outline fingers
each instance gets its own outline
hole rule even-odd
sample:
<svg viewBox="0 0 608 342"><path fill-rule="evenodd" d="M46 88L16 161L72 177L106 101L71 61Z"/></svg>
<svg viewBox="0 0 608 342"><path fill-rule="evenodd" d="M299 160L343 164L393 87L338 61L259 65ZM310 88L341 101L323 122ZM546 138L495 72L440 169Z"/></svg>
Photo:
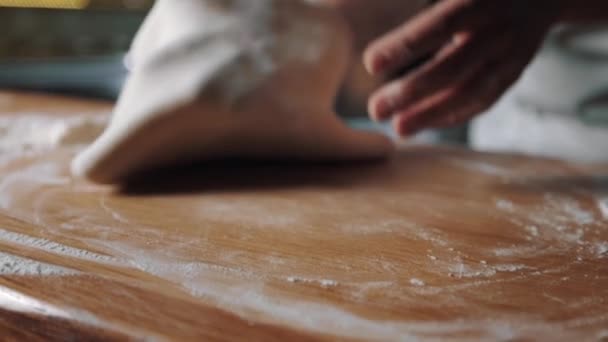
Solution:
<svg viewBox="0 0 608 342"><path fill-rule="evenodd" d="M469 8L479 3L479 1L471 0L445 0L439 2L429 9L393 31L372 43L366 50L364 54L364 63L368 71L372 74L386 74L401 68L406 65L425 55L437 50L452 38L453 34L473 25L482 20L486 20L484 16L475 15L469 18Z"/></svg>
<svg viewBox="0 0 608 342"><path fill-rule="evenodd" d="M462 123L492 105L519 76L536 51L547 29L547 25L533 21L522 23L502 14L507 10L512 11L513 4L491 1L469 0L441 0L434 7L372 44L365 53L364 62L369 72L387 74L405 66L423 55L433 54L432 59L399 79L392 81L371 96L368 109L373 119L384 120L393 117L396 130L400 135L407 135L428 127L440 127Z"/></svg>
<svg viewBox="0 0 608 342"><path fill-rule="evenodd" d="M377 120L385 120L389 118L396 112L403 111L429 95L439 91L444 88L465 81L475 75L491 60L502 58L504 53L511 47L511 40L505 37L501 31L502 27L496 24L492 29L487 29L483 32L479 33L464 32L457 35L452 43L443 48L432 60L403 78L396 80L375 92L370 98L368 108L371 117Z"/></svg>
<svg viewBox="0 0 608 342"><path fill-rule="evenodd" d="M368 110L372 118L376 120L385 120L391 117L395 112L403 110L414 103L420 100L428 94L431 94L448 85L461 81L467 76L475 72L476 65L471 65L471 61L479 54L484 54L484 49L488 50L488 45L482 40L471 40L471 36L463 33L459 39L443 48L435 57L416 70L402 78L393 81L375 92L369 99Z"/></svg>
<svg viewBox="0 0 608 342"><path fill-rule="evenodd" d="M464 123L477 114L489 108L518 77L527 64L526 59L519 56L503 64L498 62L486 64L475 76L464 82L453 85L434 94L414 106L396 114L394 122L395 130L401 135L409 135L425 128L439 128ZM496 69L501 71L495 74Z"/></svg>
<svg viewBox="0 0 608 342"><path fill-rule="evenodd" d="M462 97L468 88L464 86L455 86L441 91L427 98L422 102L413 107L396 114L393 123L395 131L401 136L407 136L415 133L424 128L428 127L430 123L439 119L443 114L450 113L450 120L456 121L456 115L460 116L463 114L454 112L454 108L463 108Z"/></svg>

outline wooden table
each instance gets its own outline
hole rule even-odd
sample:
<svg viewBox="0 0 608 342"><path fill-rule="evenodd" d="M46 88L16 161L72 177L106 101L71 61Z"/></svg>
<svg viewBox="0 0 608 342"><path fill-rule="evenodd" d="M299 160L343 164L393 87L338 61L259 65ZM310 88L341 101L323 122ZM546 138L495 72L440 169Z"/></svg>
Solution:
<svg viewBox="0 0 608 342"><path fill-rule="evenodd" d="M70 177L67 166L78 147L68 146L19 154L3 151L0 157L0 329L4 339L113 340L335 340L558 340L571 341L608 339L608 190L607 167L576 165L518 156L480 154L453 148L407 147L386 163L335 165L206 165L172 171L168 180L152 175L124 189L102 188ZM0 93L0 111L5 115L42 112L47 116L110 110L108 104L15 93Z"/></svg>

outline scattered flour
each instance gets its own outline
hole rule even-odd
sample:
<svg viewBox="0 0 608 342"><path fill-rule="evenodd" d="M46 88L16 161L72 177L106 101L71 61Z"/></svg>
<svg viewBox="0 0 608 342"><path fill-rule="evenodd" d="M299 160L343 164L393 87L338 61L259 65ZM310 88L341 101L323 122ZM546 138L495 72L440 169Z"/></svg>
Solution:
<svg viewBox="0 0 608 342"><path fill-rule="evenodd" d="M532 268L525 265L519 264L505 264L489 265L483 262L478 265L470 265L460 262L461 263L449 266L449 271L452 276L459 278L476 278L480 277L485 278L492 277L499 273L511 273Z"/></svg>
<svg viewBox="0 0 608 342"><path fill-rule="evenodd" d="M564 231L583 226L593 224L595 221L594 213L590 211L583 209L578 201L573 198L565 196L559 196L547 193L544 197L544 203L541 207L533 208L529 211L529 219L538 226L544 226L544 228L553 228L559 231Z"/></svg>
<svg viewBox="0 0 608 342"><path fill-rule="evenodd" d="M509 212L513 212L515 210L515 206L513 202L504 199L500 199L496 201L496 207L501 210Z"/></svg>
<svg viewBox="0 0 608 342"><path fill-rule="evenodd" d="M320 283L322 287L334 287L339 285L338 281L330 280L324 279L326 280L321 280Z"/></svg>
<svg viewBox="0 0 608 342"><path fill-rule="evenodd" d="M69 184L70 180L69 178L61 174L61 166L56 163L49 162L36 164L30 166L22 169L18 172L11 173L1 178L0 185L0 208L10 210L15 198L11 189L17 189L22 192L26 189L33 191L40 191L40 184L47 186L61 186Z"/></svg>
<svg viewBox="0 0 608 342"><path fill-rule="evenodd" d="M523 208L508 200L500 199L496 201L496 208L504 212L521 214L525 216L531 221L537 224L532 226L537 230L543 225L554 226L558 229L564 230L568 228L567 226L583 226L593 224L597 222L594 213L583 208L578 200L568 196L560 196L552 194L545 194L543 198L544 200L541 206Z"/></svg>
<svg viewBox="0 0 608 342"><path fill-rule="evenodd" d="M325 304L282 299L275 296L265 294L263 289L243 285L228 287L218 284L203 284L199 281L184 284L195 296L214 299L219 305L245 317L252 312L260 314L263 322L268 317L270 322L278 322L314 332L327 333L344 338L354 338L359 340L390 341L449 340L454 335L475 333L476 339L485 341L496 340L518 340L539 335L551 340L577 340L578 332L565 330L562 322L546 322L534 317L523 318L519 312L516 317L504 317L493 319L440 321L436 322L415 322L374 320Z"/></svg>
<svg viewBox="0 0 608 342"><path fill-rule="evenodd" d="M504 167L487 162L481 161L468 160L464 160L453 158L447 161L452 165L463 168L466 170L487 175L491 176L500 177L502 178L512 176L514 175L513 170L507 167Z"/></svg>
<svg viewBox="0 0 608 342"><path fill-rule="evenodd" d="M597 202L598 208L600 211L602 215L605 220L608 220L608 196L606 197L602 197L597 199Z"/></svg>
<svg viewBox="0 0 608 342"><path fill-rule="evenodd" d="M517 245L510 247L500 248L496 248L492 250L493 254L498 257L526 257L537 256L541 252L545 252L545 249L539 249L538 245L529 244L524 245Z"/></svg>
<svg viewBox="0 0 608 342"><path fill-rule="evenodd" d="M103 114L88 114L76 116L63 117L40 114L24 114L5 116L0 116L0 151L29 150L44 150L67 145L81 145L90 143L100 134L108 123L109 115L105 113Z"/></svg>
<svg viewBox="0 0 608 342"><path fill-rule="evenodd" d="M104 211L112 216L112 218L118 222L125 224L129 224L130 223L128 219L126 217L112 209L107 203L106 197L105 196L101 198L99 202L101 207Z"/></svg>
<svg viewBox="0 0 608 342"><path fill-rule="evenodd" d="M300 283L317 284L324 288L335 287L339 285L339 282L335 281L336 280L322 279L311 279L300 277L299 277L292 276L287 278L287 281L291 283Z"/></svg>
<svg viewBox="0 0 608 342"><path fill-rule="evenodd" d="M503 265L496 265L492 266L493 269L499 272L515 272L526 269L529 269L529 267L524 265L518 264L505 264Z"/></svg>
<svg viewBox="0 0 608 342"><path fill-rule="evenodd" d="M545 201L553 208L562 211L564 215L572 220L575 224L579 225L588 225L592 224L596 221L595 218L594 213L591 212L582 208L580 203L572 198L555 196L548 193L545 197Z"/></svg>
<svg viewBox="0 0 608 342"><path fill-rule="evenodd" d="M421 280L416 278L412 278L411 280L410 278L410 284L414 286L418 286L421 287L426 285L424 281Z"/></svg>
<svg viewBox="0 0 608 342"><path fill-rule="evenodd" d="M526 226L525 229L530 235L534 237L538 237L540 235L538 227L533 225L529 225L531 226Z"/></svg>
<svg viewBox="0 0 608 342"><path fill-rule="evenodd" d="M80 272L66 268L37 261L16 256L2 252L0 252L0 276L64 276L77 274Z"/></svg>
<svg viewBox="0 0 608 342"><path fill-rule="evenodd" d="M188 263L180 266L175 261L150 259L148 254L134 255L140 269L167 279L173 279L179 274L179 283L186 288L195 296L202 298L218 306L247 318L253 313L263 321L293 325L300 328L317 332L336 334L340 336L364 339L411 341L420 337L445 336L473 330L490 339L510 338L527 333L542 332L544 336L553 331L554 324L531 320L523 324L511 325L514 320L476 321L422 322L378 321L354 314L331 305L278 297L266 293L264 278L250 277L239 270L234 270L220 266L212 267L198 263ZM331 280L313 279L294 276L285 279L293 283L301 282L329 286L337 286L338 282ZM496 265L495 269L505 272L512 272L526 267L523 265ZM215 278L219 273L240 278L237 282L226 282L224 278ZM380 282L372 286L381 289L395 285L390 282ZM422 280L412 279L410 283L416 287L426 286ZM243 277L252 280L243 284Z"/></svg>
<svg viewBox="0 0 608 342"><path fill-rule="evenodd" d="M22 234L0 229L0 240L13 243L30 248L34 248L57 254L73 257L78 259L94 261L109 264L113 264L118 263L119 260L113 257L99 254L89 251L61 244L45 239L33 237Z"/></svg>
<svg viewBox="0 0 608 342"><path fill-rule="evenodd" d="M597 256L600 257L608 257L608 242L600 242L595 244L595 251Z"/></svg>
<svg viewBox="0 0 608 342"><path fill-rule="evenodd" d="M570 248L574 245L586 245L585 237L589 228L600 224L603 218L597 216L595 212L585 209L580 201L572 196L548 193L543 196L543 201L539 204L532 206L522 206L505 199L497 199L495 205L497 209L509 214L508 220L512 223L523 228L527 234L526 240L532 241L541 235L545 238L551 240L553 246L561 248ZM497 256L517 255L524 256L513 248L509 250L494 250ZM520 251L534 253L539 252L532 250Z"/></svg>
<svg viewBox="0 0 608 342"><path fill-rule="evenodd" d="M262 278L262 276L246 270L201 262L182 262L161 258L151 254L147 257L143 257L144 253L139 255L130 255L135 258L129 262L130 265L142 271L155 275L161 275L168 279L178 278L181 279L194 279L202 277L210 277L215 276L223 278L238 277L239 279L256 280Z"/></svg>
<svg viewBox="0 0 608 342"><path fill-rule="evenodd" d="M251 227L262 226L267 229L274 228L283 229L292 225L300 220L301 213L295 205L287 201L278 201L270 203L262 199L254 201L248 198L238 198L228 197L224 198L217 196L212 199L202 202L197 209L196 214L208 220L216 220L220 222L227 222L245 227ZM236 211L240 215L233 215ZM282 210L275 210L278 208L282 208Z"/></svg>

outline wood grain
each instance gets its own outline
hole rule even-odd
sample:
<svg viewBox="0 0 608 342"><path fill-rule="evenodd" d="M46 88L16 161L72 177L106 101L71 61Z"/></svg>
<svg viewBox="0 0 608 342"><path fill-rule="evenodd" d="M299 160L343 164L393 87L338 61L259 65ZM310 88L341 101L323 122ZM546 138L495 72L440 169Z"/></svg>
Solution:
<svg viewBox="0 0 608 342"><path fill-rule="evenodd" d="M67 145L50 151L30 151L25 155L0 157L0 276L0 330L12 339L67 340L75 336L90 340L320 340L351 339L378 340L600 340L608 335L608 165L585 166L519 156L482 154L446 147L406 147L389 162L372 164L203 164L144 175L122 189L99 187L68 176L68 162L79 148ZM11 105L0 106L4 113L29 112L42 105L51 115L108 110L107 103L90 104L76 100L11 93Z"/></svg>

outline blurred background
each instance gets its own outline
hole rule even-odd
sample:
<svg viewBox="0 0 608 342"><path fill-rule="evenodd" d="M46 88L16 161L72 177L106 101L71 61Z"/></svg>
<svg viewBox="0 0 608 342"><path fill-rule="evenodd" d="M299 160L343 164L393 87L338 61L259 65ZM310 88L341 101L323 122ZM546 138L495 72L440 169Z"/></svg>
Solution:
<svg viewBox="0 0 608 342"><path fill-rule="evenodd" d="M578 26L565 25L555 28L524 75L494 108L471 124L446 130L424 132L418 139L427 142L441 142L465 144L480 150L514 152L581 161L608 161L608 24ZM3 33L0 37L0 88L39 90L75 94L81 96L116 99L127 73L123 60L133 37L154 0L0 0L0 27ZM352 73L338 104L338 112L360 128L370 124L366 118L365 100L369 91L375 87L360 70Z"/></svg>
<svg viewBox="0 0 608 342"><path fill-rule="evenodd" d="M20 88L69 93L80 95L113 99L118 93L126 74L122 61L133 37L153 2L152 0L38 0L21 1L17 0L0 0L0 26L3 33L0 37L0 87Z"/></svg>

